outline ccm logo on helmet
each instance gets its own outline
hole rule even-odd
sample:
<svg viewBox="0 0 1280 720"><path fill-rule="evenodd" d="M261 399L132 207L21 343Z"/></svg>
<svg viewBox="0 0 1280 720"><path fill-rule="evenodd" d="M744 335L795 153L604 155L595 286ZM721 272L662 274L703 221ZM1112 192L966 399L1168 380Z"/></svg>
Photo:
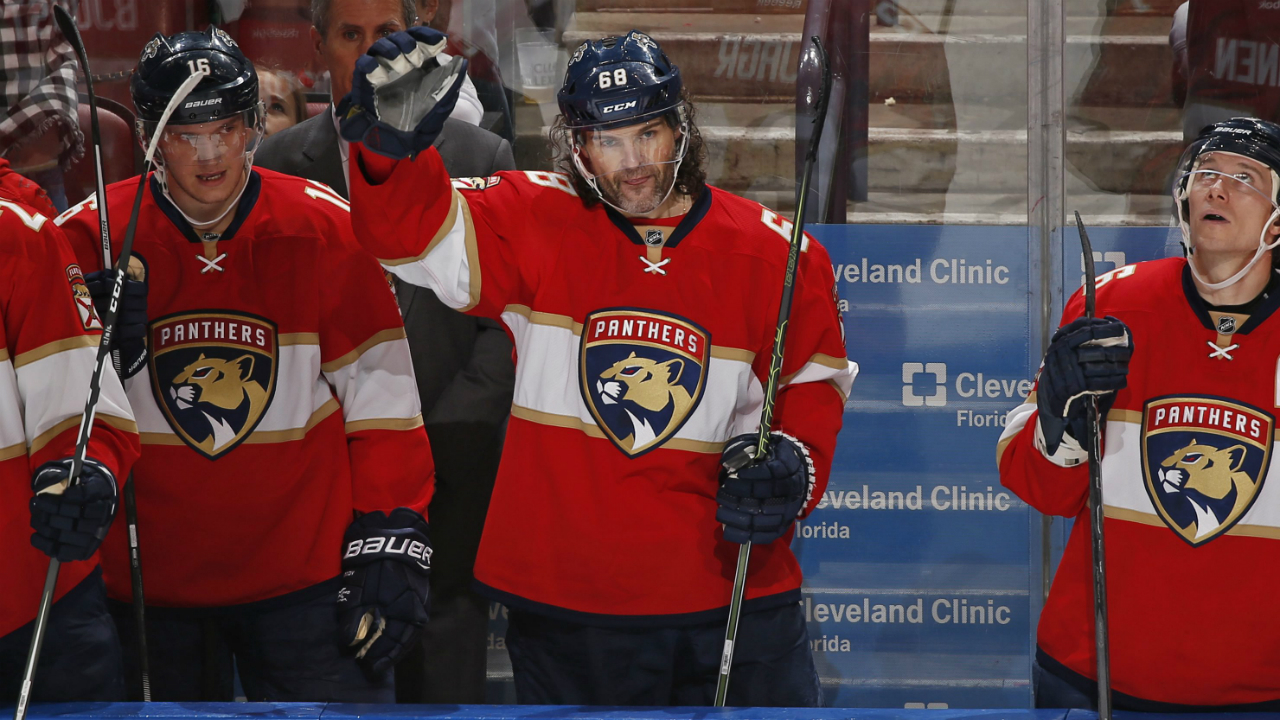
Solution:
<svg viewBox="0 0 1280 720"><path fill-rule="evenodd" d="M638 103L637 99L630 101L603 106L600 110L601 114L607 114L636 107Z"/></svg>
<svg viewBox="0 0 1280 720"><path fill-rule="evenodd" d="M184 108L192 108L209 106L223 102L221 97L204 100L199 100L184 104Z"/></svg>
<svg viewBox="0 0 1280 720"><path fill-rule="evenodd" d="M374 537L354 540L349 543L342 559L348 559L365 554L375 554L384 553L392 555L406 555L412 558L425 568L430 568L432 549L419 541L411 541L407 538L385 537ZM394 542L398 539L402 539L401 545L397 547Z"/></svg>

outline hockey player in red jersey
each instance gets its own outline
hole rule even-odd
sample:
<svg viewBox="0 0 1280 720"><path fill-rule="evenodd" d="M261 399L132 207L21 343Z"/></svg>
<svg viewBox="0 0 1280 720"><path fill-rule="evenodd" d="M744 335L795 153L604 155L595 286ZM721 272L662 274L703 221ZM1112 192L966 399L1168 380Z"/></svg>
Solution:
<svg viewBox="0 0 1280 720"><path fill-rule="evenodd" d="M1280 355L1280 290L1274 254L1280 235L1280 125L1240 117L1207 127L1185 154L1173 194L1188 256L1128 265L1097 278L1097 319L1084 319L1082 292L1071 297L1042 364L1035 392L1009 416L997 450L1002 482L1039 511L1076 520L1040 621L1036 657L1038 707L1093 707L1096 701L1094 623L1083 396L1096 393L1104 417L1102 475L1106 531L1111 674L1115 708L1135 710L1280 710L1280 581L1270 567L1280 554L1280 484L1270 476L1280 389L1277 360Z"/></svg>
<svg viewBox="0 0 1280 720"><path fill-rule="evenodd" d="M721 468L721 452L758 426L792 224L768 208L704 184L704 149L678 71L651 37L639 32L584 43L574 52L559 99L562 116L552 134L564 172L514 172L450 182L431 142L457 94L462 62L437 63L444 36L424 27L379 40L357 66L354 88L339 111L352 151L353 224L362 243L401 279L431 288L448 306L503 321L517 344L517 375L512 417L474 575L482 592L510 607L507 641L520 703L704 705L712 702L739 541L755 542L728 703L742 705L817 705L821 696L798 599L802 573L789 547L793 520L812 509L821 496L856 366L846 359L827 251L809 238L802 253L770 455L733 474Z"/></svg>
<svg viewBox="0 0 1280 720"><path fill-rule="evenodd" d="M426 619L430 550L424 513L433 490L433 472L401 318L384 273L352 237L347 203L324 185L250 167L263 123L254 68L224 31L212 29L154 38L144 49L130 86L145 141L160 133L157 168L143 189L134 250L140 266L125 284L119 349L129 398L138 415L144 453L134 472L145 580L152 690L156 700L232 700L232 659L250 700L394 701L392 665ZM117 527L103 546L104 573L129 663L136 657L126 541ZM88 271L101 267L92 197L58 219ZM112 185L106 192L114 234L123 237L139 186L136 178ZM194 73L205 74L165 127L157 125L175 90ZM111 274L91 274L91 287L110 288Z"/></svg>
<svg viewBox="0 0 1280 720"><path fill-rule="evenodd" d="M63 562L33 688L35 701L104 701L124 699L124 682L117 632L108 611L96 550L112 522L120 488L139 452L137 430L120 382L109 372L104 375L86 460L76 485L59 492L60 482L67 479L93 371L101 327L79 267L53 219L54 209L42 190L9 169L7 161L0 159L0 489L0 577L5 578L0 600L0 703L16 701L50 556Z"/></svg>

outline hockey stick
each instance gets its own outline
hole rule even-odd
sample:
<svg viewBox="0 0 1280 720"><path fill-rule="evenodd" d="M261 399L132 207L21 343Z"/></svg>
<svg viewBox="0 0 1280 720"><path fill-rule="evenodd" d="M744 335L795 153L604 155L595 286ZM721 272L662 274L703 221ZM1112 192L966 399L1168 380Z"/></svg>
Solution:
<svg viewBox="0 0 1280 720"><path fill-rule="evenodd" d="M811 39L822 67L822 83L815 108L814 126L797 195L795 218L790 239L788 257L768 376L765 391L759 431L753 455L748 452L725 462L730 470L742 468L753 459L766 456L769 445L769 434L772 422L782 365L785 341L804 233L805 213L811 175L816 162L825 119L832 80L828 55L819 38L815 35ZM725 706L734 650L745 589L751 546L749 541L740 545L715 696L715 707Z"/></svg>
<svg viewBox="0 0 1280 720"><path fill-rule="evenodd" d="M1098 708L1099 720L1111 720L1111 693L1104 537L1104 515L1101 474L1101 438L1097 395L1089 394L1086 399L1086 425L1088 438L1089 496L1091 523L1093 590L1095 617L1095 636L1097 660ZM1096 279L1092 249L1084 224L1077 210L1075 218L1081 242L1085 272L1085 318L1095 318Z"/></svg>
<svg viewBox="0 0 1280 720"><path fill-rule="evenodd" d="M68 480L64 481L63 490L76 482L84 462L97 405L101 392L101 381L114 331L125 272L132 254L132 246L149 169L161 132L171 115L205 74L197 71L180 86L164 111L156 128L145 156L143 171L140 176L131 216L122 244L120 256L115 266L115 279L107 312L100 319L103 326L88 395L78 432L76 447ZM46 630L61 562L51 557L33 631L33 635L25 667L17 705L14 720L25 720L36 669ZM99 204L105 203L105 198L99 197Z"/></svg>
<svg viewBox="0 0 1280 720"><path fill-rule="evenodd" d="M97 209L102 244L104 268L112 266L111 245L107 203L105 196L105 178L101 153L102 143L92 77L89 71L88 60L76 22L65 9L58 5L53 5L54 17L62 33L71 44L83 68L90 110L90 130L95 162ZM137 527L138 523L134 480L131 472L122 491L127 525L134 616L137 627L142 696L144 702L151 701L150 678L145 623L145 601ZM113 366L118 375L121 371L119 351L112 353Z"/></svg>

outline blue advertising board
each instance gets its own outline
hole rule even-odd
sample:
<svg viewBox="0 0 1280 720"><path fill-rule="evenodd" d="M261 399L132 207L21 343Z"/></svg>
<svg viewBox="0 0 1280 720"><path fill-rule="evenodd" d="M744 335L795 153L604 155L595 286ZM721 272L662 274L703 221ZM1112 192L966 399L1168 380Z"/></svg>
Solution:
<svg viewBox="0 0 1280 720"><path fill-rule="evenodd" d="M860 365L839 438L830 481L817 509L798 525L793 543L806 577L802 601L827 705L838 707L1028 708L1031 704L1030 663L1042 593L1042 516L1000 485L994 453L1007 413L1029 394L1041 353L1041 301L1049 295L1055 325L1066 295L1081 286L1080 248L1074 227L1064 229L1062 245L1051 249L1052 288L1042 287L1038 239L1025 227L841 225L809 227L810 233L827 247L835 271L850 358ZM1099 228L1090 230L1099 274L1131 262L1166 256L1171 251L1168 228ZM505 608L490 605L490 701L514 702L504 642ZM1049 544L1060 552L1067 524L1056 523Z"/></svg>

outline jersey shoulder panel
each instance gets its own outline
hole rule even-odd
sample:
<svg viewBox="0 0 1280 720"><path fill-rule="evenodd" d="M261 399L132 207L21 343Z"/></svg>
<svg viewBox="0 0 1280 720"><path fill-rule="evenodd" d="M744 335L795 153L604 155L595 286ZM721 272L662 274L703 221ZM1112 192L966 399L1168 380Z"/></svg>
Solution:
<svg viewBox="0 0 1280 720"><path fill-rule="evenodd" d="M717 229L712 236L720 251L755 256L775 265L786 265L790 241L794 228L793 222L780 213L757 202L718 188L708 185L707 190L712 193L712 207L702 222ZM806 233L802 246L801 265L805 266L820 261L830 262L826 250L814 239Z"/></svg>
<svg viewBox="0 0 1280 720"><path fill-rule="evenodd" d="M350 213L350 203L331 187L319 182L256 167L261 180L259 194L250 217L255 237L287 235L299 237L309 237L325 244L344 241L353 242Z"/></svg>
<svg viewBox="0 0 1280 720"><path fill-rule="evenodd" d="M1111 314L1124 318L1123 314L1157 310L1169 303L1186 303L1182 286L1183 269L1187 266L1185 258L1174 257L1135 263L1098 275L1096 279L1096 306L1099 317ZM1083 315L1084 303L1084 293L1081 287L1074 292L1067 304L1064 315L1073 318Z"/></svg>

